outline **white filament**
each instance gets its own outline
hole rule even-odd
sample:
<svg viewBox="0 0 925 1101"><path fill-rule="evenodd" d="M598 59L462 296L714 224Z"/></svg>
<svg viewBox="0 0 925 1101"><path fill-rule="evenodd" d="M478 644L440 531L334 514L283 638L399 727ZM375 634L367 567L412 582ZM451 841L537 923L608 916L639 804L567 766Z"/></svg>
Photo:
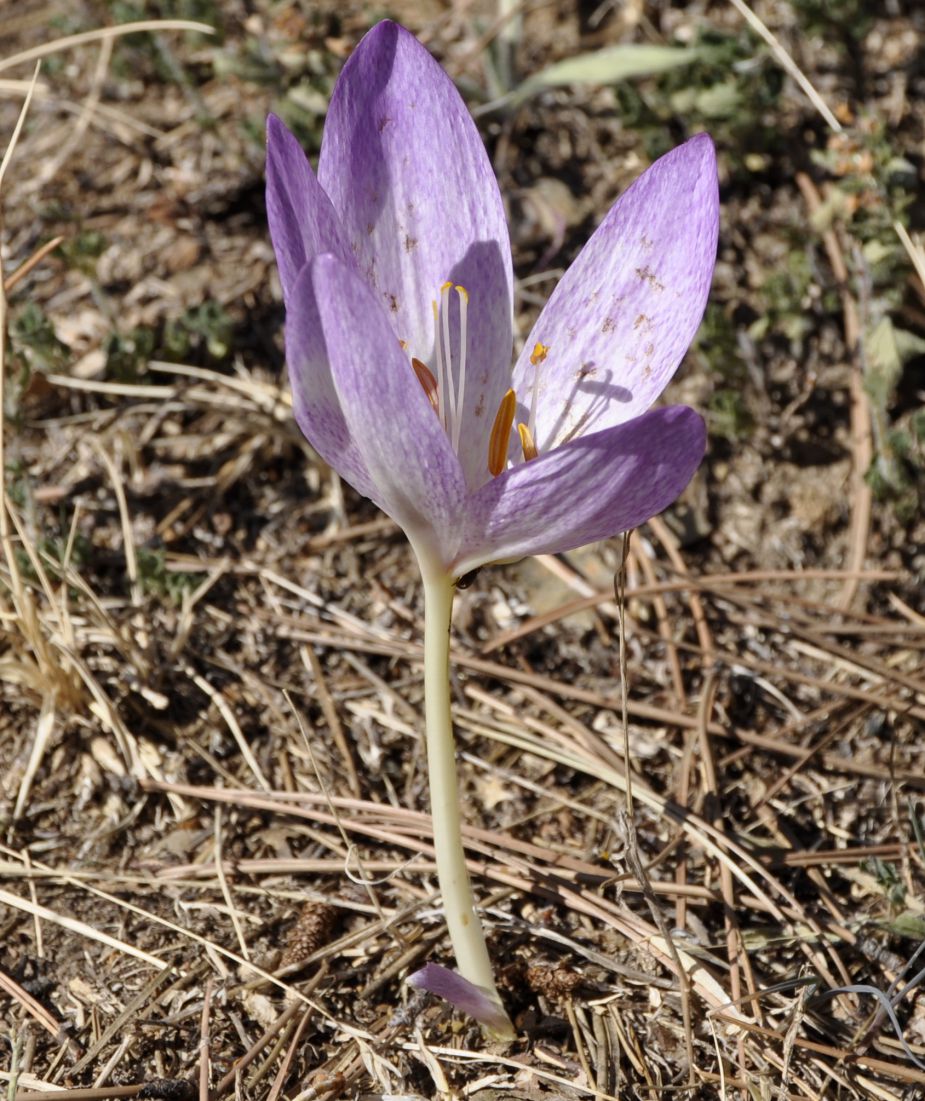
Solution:
<svg viewBox="0 0 925 1101"><path fill-rule="evenodd" d="M441 422L450 439L454 451L458 454L464 409L467 357L467 330L468 294L463 287L447 282L441 287L439 301L432 301L435 326L435 347L438 414ZM459 361L454 377L450 322L450 290L456 290L459 304Z"/></svg>
<svg viewBox="0 0 925 1101"><path fill-rule="evenodd" d="M438 415L445 430L447 430L447 423L446 412L447 408L446 393L446 378L443 351L443 345L440 334L440 310L435 300L432 304L435 326L435 335L438 397Z"/></svg>
<svg viewBox="0 0 925 1101"><path fill-rule="evenodd" d="M538 385L540 369L542 358L537 355L534 365L534 378L533 382L531 403L528 421L528 429L532 440L536 443L536 419L538 395Z"/></svg>
<svg viewBox="0 0 925 1101"><path fill-rule="evenodd" d="M467 327L468 295L464 288L455 286L459 302L460 346L458 372L458 386L454 411L455 418L452 439L453 450L458 454L461 423L463 418L466 376L467 344Z"/></svg>
<svg viewBox="0 0 925 1101"><path fill-rule="evenodd" d="M456 394L454 385L452 355L452 348L450 338L449 300L451 284L446 283L441 289L440 307L442 326L443 357L446 367L447 375L448 407L446 412L445 427L452 440L457 420L456 403ZM440 341L440 334L438 334L438 344Z"/></svg>

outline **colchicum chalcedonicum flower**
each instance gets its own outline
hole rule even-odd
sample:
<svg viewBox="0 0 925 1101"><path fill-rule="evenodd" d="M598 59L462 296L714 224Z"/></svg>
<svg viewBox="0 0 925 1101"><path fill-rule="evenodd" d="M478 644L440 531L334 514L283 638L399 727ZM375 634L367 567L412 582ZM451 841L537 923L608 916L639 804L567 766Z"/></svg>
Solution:
<svg viewBox="0 0 925 1101"><path fill-rule="evenodd" d="M659 159L622 194L555 289L513 365L513 276L509 238L500 191L477 129L451 80L409 31L385 21L366 34L345 65L331 97L316 176L293 135L272 115L268 123L267 208L286 306L286 350L296 421L317 452L356 489L398 522L413 546L424 580L428 749L438 866L441 845L456 845L459 868L441 870L440 883L460 972L499 1004L469 889L460 842L441 837L444 802L456 803L448 695L437 683L446 676L447 632L454 580L487 563L567 550L632 529L670 505L689 482L705 451L705 424L694 410L681 406L651 408L683 358L703 315L715 261L718 225L718 189L714 150L708 135L699 134Z"/></svg>

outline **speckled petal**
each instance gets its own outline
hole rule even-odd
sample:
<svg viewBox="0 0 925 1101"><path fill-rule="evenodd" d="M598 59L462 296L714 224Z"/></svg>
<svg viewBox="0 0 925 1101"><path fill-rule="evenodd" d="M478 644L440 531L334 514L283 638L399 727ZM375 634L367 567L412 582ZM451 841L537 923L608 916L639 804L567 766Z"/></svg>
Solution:
<svg viewBox="0 0 925 1101"><path fill-rule="evenodd" d="M708 135L700 134L659 159L624 192L561 280L537 321L514 371L514 384L520 404L518 416L527 418L536 371L528 358L536 343L548 346L547 358L539 367L536 442L541 453L573 438L631 420L649 408L675 372L695 334L705 308L715 262L718 228L718 187L714 148Z"/></svg>
<svg viewBox="0 0 925 1101"><path fill-rule="evenodd" d="M300 145L278 117L271 114L267 121L267 176L266 199L269 228L278 264L285 302L290 305L294 284L308 261L319 253L332 253L347 261L350 254L334 208L318 182Z"/></svg>
<svg viewBox="0 0 925 1101"><path fill-rule="evenodd" d="M356 263L407 349L436 372L432 304L446 280L464 286L470 295L467 375L460 457L471 489L486 480L485 458L494 412L510 381L512 338L512 274L509 239L502 202L493 171L476 128L450 78L409 32L391 22L382 22L367 34L348 60L334 91L326 122L318 170L320 182L337 210ZM458 363L458 338L453 325L454 365Z"/></svg>
<svg viewBox="0 0 925 1101"><path fill-rule="evenodd" d="M686 487L704 455L706 437L704 421L697 413L683 405L656 409L632 421L578 439L554 451L511 468L487 484L467 503L465 525L452 572L458 576L489 562L565 551L629 530L665 509Z"/></svg>
<svg viewBox="0 0 925 1101"><path fill-rule="evenodd" d="M458 538L460 514L466 491L461 467L430 403L374 294L351 267L325 254L311 262L308 275L330 366L330 373L349 441L369 475L369 488L357 486L401 525L415 544L449 562ZM339 458L327 460L343 472L343 461Z"/></svg>

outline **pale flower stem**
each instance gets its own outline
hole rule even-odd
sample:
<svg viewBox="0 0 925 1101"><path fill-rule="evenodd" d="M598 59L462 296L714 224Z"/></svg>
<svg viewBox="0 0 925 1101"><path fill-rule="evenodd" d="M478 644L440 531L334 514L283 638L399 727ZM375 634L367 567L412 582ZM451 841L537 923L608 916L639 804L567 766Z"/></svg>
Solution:
<svg viewBox="0 0 925 1101"><path fill-rule="evenodd" d="M498 995L482 928L476 911L462 842L459 797L450 701L449 660L449 637L454 588L452 579L440 568L430 570L421 562L425 596L425 711L427 758L437 871L447 925L459 972L465 979L479 987L497 1006L503 1026L485 1029L498 1039L511 1039L515 1034Z"/></svg>

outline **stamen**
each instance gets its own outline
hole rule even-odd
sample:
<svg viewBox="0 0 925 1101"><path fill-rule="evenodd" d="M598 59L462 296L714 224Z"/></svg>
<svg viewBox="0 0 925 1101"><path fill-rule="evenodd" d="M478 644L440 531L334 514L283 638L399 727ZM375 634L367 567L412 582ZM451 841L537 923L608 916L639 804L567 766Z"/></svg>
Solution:
<svg viewBox="0 0 925 1101"><path fill-rule="evenodd" d="M447 426L446 415L447 406L446 393L446 375L443 354L443 348L440 333L440 314L437 303L434 299L432 306L434 321L435 340L437 363L438 405L438 414L445 430Z"/></svg>
<svg viewBox="0 0 925 1101"><path fill-rule="evenodd" d="M505 468L509 446L510 436L516 409L516 399L514 389L509 389L501 400L493 425L489 442L488 467L492 476L498 476Z"/></svg>
<svg viewBox="0 0 925 1101"><path fill-rule="evenodd" d="M434 322L435 368L433 374L421 360L412 358L412 366L457 454L459 450L465 398L467 362L467 324L469 295L465 288L447 281L440 287L438 299L431 301ZM454 373L453 350L451 339L450 298L454 289L458 298L458 323L459 329L458 362Z"/></svg>
<svg viewBox="0 0 925 1101"><path fill-rule="evenodd" d="M457 422L456 397L453 374L452 351L450 336L449 303L449 293L453 285L451 281L447 281L440 288L440 307L444 365L446 373L446 385L447 403L445 409L445 427L452 440L453 429ZM436 334L438 345L440 344L440 334Z"/></svg>
<svg viewBox="0 0 925 1101"><path fill-rule="evenodd" d="M467 313L469 298L468 293L464 287L457 284L454 288L459 298L460 354L458 369L458 387L454 412L454 425L452 437L452 444L454 451L458 454L460 430L463 416L466 377L467 339Z"/></svg>
<svg viewBox="0 0 925 1101"><path fill-rule="evenodd" d="M535 345L530 357L531 364L535 366L544 361L548 354L549 348L550 347L539 342L538 341Z"/></svg>
<svg viewBox="0 0 925 1101"><path fill-rule="evenodd" d="M435 412L439 416L439 407L438 384L433 374L425 364L419 359L412 357L411 364L416 376L429 400Z"/></svg>
<svg viewBox="0 0 925 1101"><path fill-rule="evenodd" d="M526 424L520 423L517 426L525 461L529 461L538 457L538 452L534 442L532 434L529 428Z"/></svg>
<svg viewBox="0 0 925 1101"><path fill-rule="evenodd" d="M536 433L536 416L538 392L539 366L546 360L550 347L537 341L530 357L530 361L535 369L530 411L528 422L528 431L532 443ZM534 446L534 457L536 452Z"/></svg>

